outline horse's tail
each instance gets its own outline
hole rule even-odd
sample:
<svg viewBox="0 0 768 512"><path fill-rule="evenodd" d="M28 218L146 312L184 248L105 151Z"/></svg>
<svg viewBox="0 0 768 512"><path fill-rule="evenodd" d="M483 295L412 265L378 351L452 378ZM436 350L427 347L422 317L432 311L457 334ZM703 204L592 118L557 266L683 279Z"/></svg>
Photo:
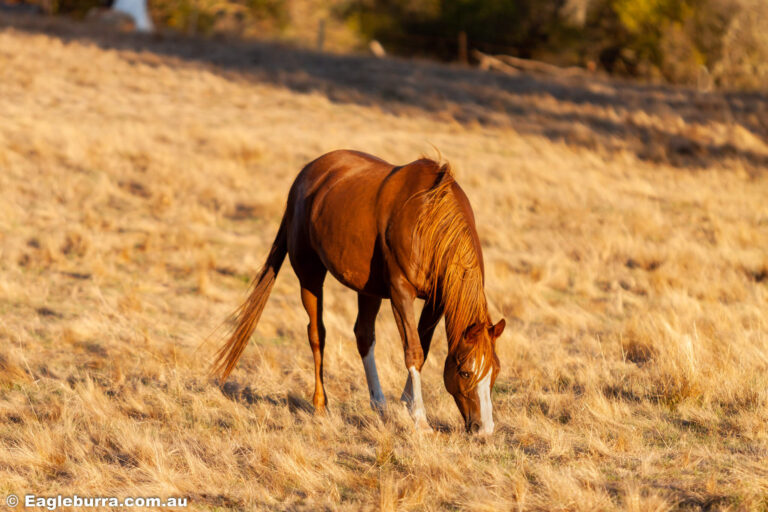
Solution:
<svg viewBox="0 0 768 512"><path fill-rule="evenodd" d="M219 378L219 382L223 383L232 371L243 352L255 328L262 313L278 273L287 253L287 232L286 219L284 215L266 262L253 281L249 296L233 315L237 324L225 344L221 346L212 365L210 374Z"/></svg>

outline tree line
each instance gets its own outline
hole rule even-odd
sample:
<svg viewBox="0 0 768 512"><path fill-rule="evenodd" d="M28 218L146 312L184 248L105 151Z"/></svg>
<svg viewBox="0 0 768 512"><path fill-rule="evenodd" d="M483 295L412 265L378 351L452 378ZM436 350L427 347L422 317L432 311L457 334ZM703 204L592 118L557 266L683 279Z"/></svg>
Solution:
<svg viewBox="0 0 768 512"><path fill-rule="evenodd" d="M152 17L158 26L197 34L224 33L244 37L277 37L289 41L294 37L307 44L315 38L300 36L308 30L290 30L295 25L308 26L302 17L321 16L323 32L327 24L337 32L345 32L339 39L346 50L363 49L375 38L388 52L406 56L422 56L449 61L465 57L467 47L487 53L542 60L553 64L603 70L609 73L667 82L689 84L700 83L703 75L711 85L729 88L764 89L768 80L768 0L147 0ZM111 0L28 0L54 2L48 10L82 16L94 6L107 6Z"/></svg>

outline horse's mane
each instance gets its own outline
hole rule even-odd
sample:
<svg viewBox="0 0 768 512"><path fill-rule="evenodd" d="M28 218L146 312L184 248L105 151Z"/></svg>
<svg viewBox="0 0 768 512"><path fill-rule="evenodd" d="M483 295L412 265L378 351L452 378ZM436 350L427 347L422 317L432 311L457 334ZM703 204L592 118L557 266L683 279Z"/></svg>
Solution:
<svg viewBox="0 0 768 512"><path fill-rule="evenodd" d="M430 159L422 159L421 163L430 165L437 174L437 179L431 188L424 193L424 202L415 227L415 233L420 242L421 261L427 271L427 282L430 300L443 305L444 310L449 351L453 351L465 330L475 322L487 322L487 306L483 287L484 281L480 258L474 239L473 226L469 223L452 190L455 181L453 171L448 163L440 164Z"/></svg>

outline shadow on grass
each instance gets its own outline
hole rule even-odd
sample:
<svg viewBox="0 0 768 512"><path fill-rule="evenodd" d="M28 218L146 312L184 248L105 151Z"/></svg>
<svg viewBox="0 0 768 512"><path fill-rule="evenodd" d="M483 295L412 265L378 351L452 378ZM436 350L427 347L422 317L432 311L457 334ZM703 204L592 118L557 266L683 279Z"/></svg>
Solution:
<svg viewBox="0 0 768 512"><path fill-rule="evenodd" d="M273 43L233 41L187 37L175 34L146 35L117 33L104 27L56 18L0 12L0 30L14 29L47 34L65 41L90 42L103 48L138 52L126 58L152 65L160 65L159 56L177 60L176 64L193 63L206 66L213 72L236 78L281 86L300 93L317 92L335 102L377 106L384 111L400 115L426 113L449 122L510 127L520 133L539 135L574 146L595 150L632 152L642 160L665 163L682 168L698 168L737 159L754 174L768 167L768 154L764 144L768 135L768 95L756 93L702 93L689 88L642 84L599 77L542 77L526 74L510 75L430 62L393 58L381 59L360 55L334 55L293 48ZM718 136L700 135L699 127L711 123L725 126L732 133Z"/></svg>
<svg viewBox="0 0 768 512"><path fill-rule="evenodd" d="M311 414L314 413L314 407L306 400L294 394L290 393L285 396L264 395L256 392L251 386L244 386L234 381L229 380L220 389L225 396L233 401L250 405L261 403L267 403L274 406L287 406L292 414L296 414L302 412Z"/></svg>
<svg viewBox="0 0 768 512"><path fill-rule="evenodd" d="M309 401L295 394L290 393L284 396L278 395L267 395L258 393L250 386L245 386L233 380L229 380L220 387L221 391L228 399L243 404L252 405L263 403L278 407L287 406L293 416L301 413L314 414L314 407ZM387 410L382 413L367 410L363 412L358 411L339 403L336 408L328 407L328 413L338 415L345 424L359 430L364 429L380 421L390 425L398 425L398 416L396 410ZM453 433L457 431L455 427L445 422L430 417L430 424L435 431L445 434ZM407 423L411 427L409 419Z"/></svg>

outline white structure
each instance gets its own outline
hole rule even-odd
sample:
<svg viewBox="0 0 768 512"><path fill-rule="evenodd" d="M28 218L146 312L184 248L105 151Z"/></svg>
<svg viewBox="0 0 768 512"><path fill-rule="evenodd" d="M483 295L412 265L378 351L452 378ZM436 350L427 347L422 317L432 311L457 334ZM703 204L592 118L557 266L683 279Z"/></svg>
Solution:
<svg viewBox="0 0 768 512"><path fill-rule="evenodd" d="M115 1L111 9L128 14L134 21L137 31L148 32L153 31L153 24L148 14L148 12L146 0L115 0Z"/></svg>

